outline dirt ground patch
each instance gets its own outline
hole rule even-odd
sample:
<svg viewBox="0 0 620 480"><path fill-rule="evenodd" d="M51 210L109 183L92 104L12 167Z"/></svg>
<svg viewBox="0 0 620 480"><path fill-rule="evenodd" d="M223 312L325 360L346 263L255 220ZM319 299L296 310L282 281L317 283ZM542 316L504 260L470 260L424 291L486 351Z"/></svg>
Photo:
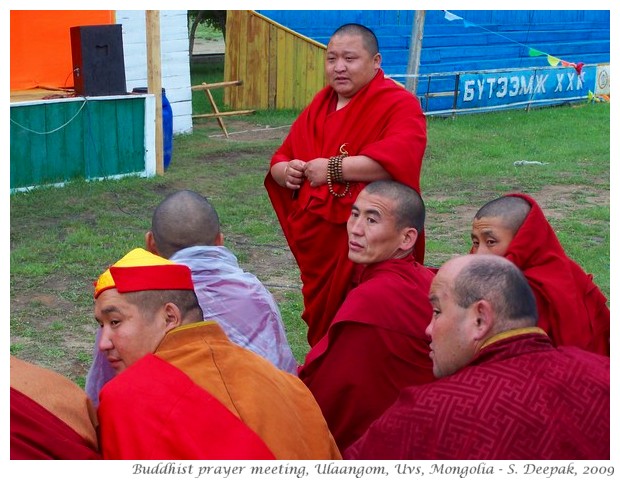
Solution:
<svg viewBox="0 0 620 480"><path fill-rule="evenodd" d="M228 139L221 128L213 133L209 134L210 138L234 142L237 141L249 142L267 140L284 140L290 129L290 125L278 126L262 125L254 123L249 120L235 119L225 119L224 124L228 134ZM194 125L194 129L207 129L211 130L213 126L217 124L215 120L208 120Z"/></svg>

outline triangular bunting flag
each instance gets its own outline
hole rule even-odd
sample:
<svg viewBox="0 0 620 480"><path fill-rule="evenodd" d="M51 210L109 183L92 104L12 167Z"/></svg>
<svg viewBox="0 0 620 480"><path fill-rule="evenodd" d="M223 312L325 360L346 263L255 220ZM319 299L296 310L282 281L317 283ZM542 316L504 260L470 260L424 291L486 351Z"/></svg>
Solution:
<svg viewBox="0 0 620 480"><path fill-rule="evenodd" d="M577 72L580 77L582 73L582 71L584 64L583 62L580 62L575 65L576 64L572 64Z"/></svg>
<svg viewBox="0 0 620 480"><path fill-rule="evenodd" d="M445 13L445 19L449 21L458 20L463 20L462 17L460 17L456 15L451 13L446 10Z"/></svg>
<svg viewBox="0 0 620 480"><path fill-rule="evenodd" d="M546 56L549 65L555 67L561 64L561 66L567 68L573 66L582 82L583 80L584 74L583 70L584 64L583 62L575 63L566 61L536 49L515 41L497 32L495 32L484 27L471 22L444 9L445 19L449 21L462 20L466 28L477 26L482 29L525 47L528 48L529 57Z"/></svg>

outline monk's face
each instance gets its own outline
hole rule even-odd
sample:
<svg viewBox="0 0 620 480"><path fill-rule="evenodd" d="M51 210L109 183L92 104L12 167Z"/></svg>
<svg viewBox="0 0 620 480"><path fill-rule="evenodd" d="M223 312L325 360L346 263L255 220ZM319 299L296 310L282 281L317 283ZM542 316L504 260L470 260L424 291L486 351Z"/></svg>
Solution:
<svg viewBox="0 0 620 480"><path fill-rule="evenodd" d="M125 369L147 354L154 352L166 333L167 327L162 308L154 314L145 315L138 306L128 301L126 295L121 294L113 288L104 291L98 296L95 302L95 317L102 330L98 347L106 356L110 364L117 374Z"/></svg>
<svg viewBox="0 0 620 480"><path fill-rule="evenodd" d="M515 234L513 230L507 227L501 217L482 217L473 221L471 236L472 242L471 254L491 254L501 256L505 256L507 250Z"/></svg>
<svg viewBox="0 0 620 480"><path fill-rule="evenodd" d="M447 262L441 267L431 283L429 294L429 300L433 308L433 317L426 330L426 334L431 338L431 347L430 357L433 363L433 372L436 378L440 378L453 374L468 364L476 353L476 339L475 335L476 313L473 306L463 308L456 302L452 291L454 279L466 262L462 257Z"/></svg>
<svg viewBox="0 0 620 480"><path fill-rule="evenodd" d="M341 34L332 37L327 47L325 67L326 74L329 84L337 93L339 97L349 99L372 80L380 67L381 57L379 53L372 55L364 46L362 35Z"/></svg>
<svg viewBox="0 0 620 480"><path fill-rule="evenodd" d="M361 191L354 204L347 225L349 244L349 259L355 263L364 264L378 263L385 260L402 256L403 250L413 246L406 242L411 242L411 238L406 235L411 234L412 228L398 229L394 214L395 200L375 194L368 194L365 189Z"/></svg>

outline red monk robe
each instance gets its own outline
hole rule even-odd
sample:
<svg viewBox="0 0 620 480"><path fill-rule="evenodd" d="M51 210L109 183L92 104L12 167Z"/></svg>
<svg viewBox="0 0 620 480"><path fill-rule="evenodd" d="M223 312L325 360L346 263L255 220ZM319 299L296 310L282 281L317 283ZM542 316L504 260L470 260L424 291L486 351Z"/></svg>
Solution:
<svg viewBox="0 0 620 480"><path fill-rule="evenodd" d="M290 133L271 159L271 165L296 159L307 161L339 155L342 145L350 155L365 155L378 162L394 179L411 187L420 193L420 174L426 143L426 121L417 98L390 79L384 77L383 71L379 70L373 80L358 92L345 107L336 111L337 94L330 86L321 90L293 124ZM265 180L265 186L290 248L300 269L303 286L304 310L302 317L308 326L308 340L311 347L326 334L329 325L350 287L353 265L348 258L348 246L346 224L353 203L366 182L352 182L350 193L341 199L331 196L326 185L313 188L306 181L297 192L278 185L269 172ZM416 245L416 259L422 264L424 259L424 237L422 231ZM336 183L335 189L340 192L344 186Z"/></svg>
<svg viewBox="0 0 620 480"><path fill-rule="evenodd" d="M320 406L341 452L363 434L370 424L394 402L403 387L427 383L434 380L429 344L425 331L432 317L432 307L428 300L428 293L434 273L419 264L410 256L404 259L395 259L367 266L363 271L360 284L351 290L338 312L327 334L312 348L299 372L299 376L312 392Z"/></svg>
<svg viewBox="0 0 620 480"><path fill-rule="evenodd" d="M534 199L526 195L517 193L508 195L525 199L531 206L531 210L509 245L505 256L522 270L535 294L539 316L538 326L545 330L556 345L572 345L597 353L610 356L610 311L606 304L607 299L593 281L591 274L586 274L580 266L567 256L556 235L541 209Z"/></svg>
<svg viewBox="0 0 620 480"><path fill-rule="evenodd" d="M99 412L102 451L105 459L265 459L289 460L341 459L340 455L313 396L298 378L273 366L268 360L231 342L216 322L206 321L177 327L166 334L155 353L140 360L113 378L101 389Z"/></svg>
<svg viewBox="0 0 620 480"><path fill-rule="evenodd" d="M405 388L397 400L368 430L360 439L344 452L344 459L480 460L599 460L610 459L610 358L571 347L555 348L540 328L512 330L508 337L497 336L495 342L483 348L468 366L454 374L425 385Z"/></svg>
<svg viewBox="0 0 620 480"><path fill-rule="evenodd" d="M85 392L67 378L54 372L10 356L10 460L35 460L44 459L77 460L100 459L96 429L97 424L96 413Z"/></svg>
<svg viewBox="0 0 620 480"><path fill-rule="evenodd" d="M177 368L153 355L149 354L138 361L128 370L109 382L102 391L99 411L101 422L103 456L108 459L147 460L201 460L275 459L262 440L209 393L192 382L190 378Z"/></svg>

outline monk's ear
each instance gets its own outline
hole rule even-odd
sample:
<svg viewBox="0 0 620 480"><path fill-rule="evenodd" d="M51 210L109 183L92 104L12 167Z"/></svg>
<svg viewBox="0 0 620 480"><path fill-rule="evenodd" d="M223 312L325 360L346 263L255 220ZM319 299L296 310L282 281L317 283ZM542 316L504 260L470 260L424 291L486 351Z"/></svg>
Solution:
<svg viewBox="0 0 620 480"><path fill-rule="evenodd" d="M413 248L418 237L418 233L416 229L412 227L409 227L402 230L402 239L400 247L403 251L407 251L413 249Z"/></svg>
<svg viewBox="0 0 620 480"><path fill-rule="evenodd" d="M382 57L380 53L376 53L373 59L374 68L376 69L380 68L382 60Z"/></svg>
<svg viewBox="0 0 620 480"><path fill-rule="evenodd" d="M224 244L224 236L222 232L219 232L215 238L214 243L215 246L223 246Z"/></svg>
<svg viewBox="0 0 620 480"><path fill-rule="evenodd" d="M477 301L473 306L475 316L474 337L477 340L484 340L492 333L496 322L495 312L491 304L486 300L482 299Z"/></svg>
<svg viewBox="0 0 620 480"><path fill-rule="evenodd" d="M169 302L164 305L164 312L166 325L165 326L165 332L166 332L181 325L182 323L182 314L178 306L175 303Z"/></svg>
<svg viewBox="0 0 620 480"><path fill-rule="evenodd" d="M145 234L145 244L146 250L153 254L157 255L159 254L155 243L153 232L149 229Z"/></svg>

